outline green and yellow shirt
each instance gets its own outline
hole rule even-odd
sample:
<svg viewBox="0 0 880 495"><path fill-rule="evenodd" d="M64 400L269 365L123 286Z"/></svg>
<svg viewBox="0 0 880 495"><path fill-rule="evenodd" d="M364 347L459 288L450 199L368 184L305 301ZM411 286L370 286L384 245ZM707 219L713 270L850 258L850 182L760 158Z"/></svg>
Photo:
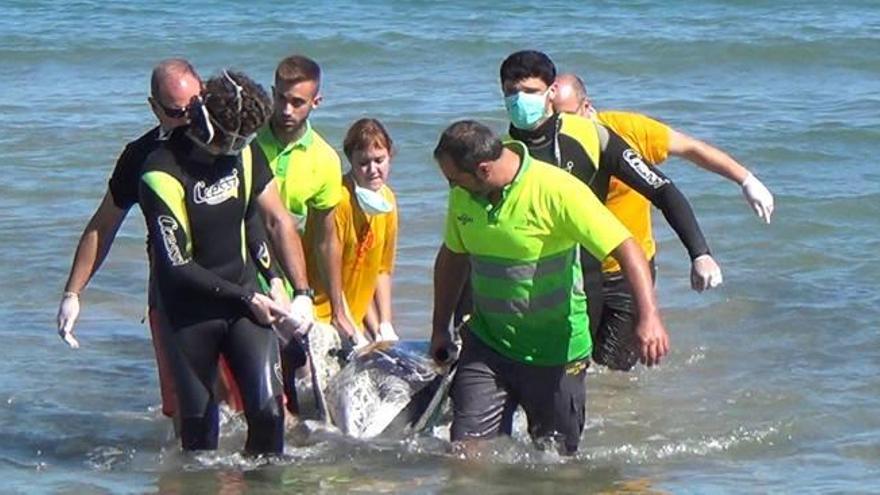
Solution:
<svg viewBox="0 0 880 495"><path fill-rule="evenodd" d="M304 227L309 207L323 210L335 207L342 198L342 180L340 159L336 151L306 122L306 131L300 139L286 145L278 141L268 124L259 132L255 141L251 146L255 162L265 161L273 173L284 205L299 220L300 228Z"/></svg>
<svg viewBox="0 0 880 495"><path fill-rule="evenodd" d="M602 204L588 187L564 170L530 157L524 143L510 141L504 145L521 157L521 167L512 183L504 188L500 201L494 204L457 186L450 191L444 243L452 252L470 255L475 310L470 325L473 332L489 346L504 356L524 363L545 366L559 365L588 357L592 349L577 244L583 245L596 259L602 260L629 236L628 231Z"/></svg>

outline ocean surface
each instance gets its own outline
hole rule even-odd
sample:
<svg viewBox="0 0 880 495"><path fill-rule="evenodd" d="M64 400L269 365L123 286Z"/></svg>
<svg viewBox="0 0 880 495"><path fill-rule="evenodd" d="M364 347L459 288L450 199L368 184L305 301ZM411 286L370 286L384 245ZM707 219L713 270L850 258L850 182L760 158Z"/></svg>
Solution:
<svg viewBox="0 0 880 495"><path fill-rule="evenodd" d="M3 0L0 4L0 390L0 493L390 493L849 493L880 492L880 235L880 4L874 1L612 1L588 2L407 1L278 3L265 0L169 2ZM430 156L440 131L455 119L476 118L501 131L506 127L497 69L505 56L520 48L539 48L552 56L560 69L583 75L599 108L639 110L725 149L753 171L774 192L777 206L771 225L763 225L748 208L737 185L674 158L663 166L691 201L725 276L722 288L701 295L689 290L687 255L659 214L654 214L659 247L657 291L674 349L662 367L625 374L596 371L588 379L588 423L577 458L567 460L536 451L522 435L494 443L482 460L467 463L450 454L446 434L404 441L355 442L327 433L288 447L284 459L261 467L237 454L243 441L241 420L228 421L217 454L187 457L180 454L169 421L161 416L153 351L144 317L146 276L143 219L133 209L106 262L85 293L77 332L83 348L71 351L56 337L54 319L77 239L105 190L108 176L123 145L155 124L147 102L149 70L161 58L185 55L207 77L228 66L243 70L269 87L276 62L295 51L313 57L323 66L325 103L313 113L312 125L338 149L348 124L365 115L385 122L398 146L391 181L400 202L402 229L395 282L395 324L406 339L426 339L430 328L431 266L441 235L447 186Z"/></svg>

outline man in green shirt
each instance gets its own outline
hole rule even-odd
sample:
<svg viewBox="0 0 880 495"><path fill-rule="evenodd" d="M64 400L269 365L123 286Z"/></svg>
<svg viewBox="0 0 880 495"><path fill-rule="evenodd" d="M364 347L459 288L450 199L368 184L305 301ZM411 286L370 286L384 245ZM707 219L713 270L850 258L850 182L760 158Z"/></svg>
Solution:
<svg viewBox="0 0 880 495"><path fill-rule="evenodd" d="M668 337L655 302L649 267L639 246L614 216L602 205L588 187L562 169L530 157L525 144L515 141L504 143L488 128L474 121L460 121L445 130L433 154L451 187L444 240L436 261L434 275L434 307L431 355L442 363L454 352L449 323L470 266L474 300L474 314L462 336L463 345L452 392L454 415L451 438L468 444L511 432L513 412L519 404L525 409L532 439L558 441L566 454L576 451L585 420L585 376L592 345L588 328L587 301L583 291L578 244L599 260L611 255L617 259L633 287L639 316L637 327L642 361L651 367L668 352Z"/></svg>
<svg viewBox="0 0 880 495"><path fill-rule="evenodd" d="M276 68L273 87L274 107L269 124L260 131L251 146L255 164L266 163L272 171L284 205L298 221L300 229L304 228L303 245L308 265L318 267L318 273L309 273L311 287L325 287L332 307L331 324L344 336L353 338L359 334L349 314L342 290L341 261L342 252L337 237L333 211L342 197L341 163L337 153L309 124L309 115L321 102L321 69L315 61L302 55L292 55L283 59ZM305 352L294 342L281 351L288 409L296 410L295 393L291 377L293 370L305 364ZM312 293L294 291L291 310L309 319L313 318Z"/></svg>

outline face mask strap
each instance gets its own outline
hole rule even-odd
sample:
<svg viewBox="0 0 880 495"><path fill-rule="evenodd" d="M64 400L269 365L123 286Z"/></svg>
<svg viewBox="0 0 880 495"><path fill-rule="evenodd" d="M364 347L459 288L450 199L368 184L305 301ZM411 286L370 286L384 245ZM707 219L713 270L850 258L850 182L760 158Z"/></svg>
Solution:
<svg viewBox="0 0 880 495"><path fill-rule="evenodd" d="M201 96L196 96L196 111L200 113L201 117L201 123L206 133L206 136L202 144L208 146L214 138L216 133L213 125L212 124L213 119L210 114Z"/></svg>

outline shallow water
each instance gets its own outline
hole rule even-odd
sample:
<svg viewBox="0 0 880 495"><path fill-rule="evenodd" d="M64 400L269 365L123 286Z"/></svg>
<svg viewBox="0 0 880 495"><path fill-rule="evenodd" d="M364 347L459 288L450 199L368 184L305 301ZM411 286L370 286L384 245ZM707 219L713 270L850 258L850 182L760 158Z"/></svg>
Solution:
<svg viewBox="0 0 880 495"><path fill-rule="evenodd" d="M875 2L800 2L796 8L774 2L602 2L585 7L576 2L542 2L539 7L518 2L341 2L284 8L259 0L244 7L236 2L152 2L143 5L118 2L7 1L0 3L0 151L5 175L0 183L0 340L0 490L7 493L206 492L454 492L509 493L610 491L715 492L880 492L880 400L878 316L880 169L873 161L880 135L880 10ZM364 115L386 122L398 146L392 181L400 202L402 230L395 283L396 326L407 339L426 338L430 323L431 263L441 235L446 185L429 156L440 131L454 119L478 118L503 131L504 115L497 79L498 64L508 53L529 46L549 52L560 68L584 75L599 107L638 109L728 150L753 170L775 193L778 207L770 227L759 224L734 185L675 159L663 167L689 196L726 278L722 290L699 295L688 289L685 253L659 215L655 225L660 245L658 292L675 350L661 368L625 374L598 372L589 376L588 426L578 458L566 461L533 450L521 436L493 444L482 462L464 463L448 453L444 430L434 438L364 443L316 433L307 445L291 445L284 458L262 467L235 454L243 439L240 422L229 423L219 454L187 458L177 452L168 421L161 417L151 343L143 323L145 274L142 221L137 211L130 215L106 264L89 286L78 331L83 348L67 351L52 331L56 305L80 231L99 200L119 150L153 124L145 98L150 67L160 58L183 54L207 76L227 64L244 70L268 85L277 60L296 50L314 57L324 66L326 101L313 117L314 126L338 149L347 125Z"/></svg>

